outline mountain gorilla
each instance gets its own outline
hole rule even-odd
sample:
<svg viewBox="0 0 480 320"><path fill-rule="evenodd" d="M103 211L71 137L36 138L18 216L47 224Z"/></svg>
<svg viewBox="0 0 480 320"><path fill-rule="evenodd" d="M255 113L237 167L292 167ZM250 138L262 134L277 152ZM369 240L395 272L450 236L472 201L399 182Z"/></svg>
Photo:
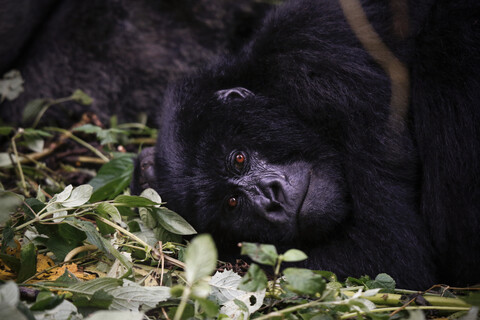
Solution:
<svg viewBox="0 0 480 320"><path fill-rule="evenodd" d="M287 2L270 14L252 41L240 52L178 84L167 92L159 117L159 137L154 151L146 149L138 159L133 185L135 191L148 186L156 188L171 209L180 213L200 231L212 233L224 259L238 254L237 241L272 243L283 249L293 247L306 251L309 256L305 266L334 271L340 277L387 272L403 287L425 289L438 281L460 286L480 282L480 107L480 5L475 1L410 1L408 8L407 1L363 1L362 6L369 22L357 24L337 0ZM388 66L406 66L407 76L400 102L394 100L395 75ZM366 33L377 35L381 41L365 40ZM409 105L401 111L402 99Z"/></svg>

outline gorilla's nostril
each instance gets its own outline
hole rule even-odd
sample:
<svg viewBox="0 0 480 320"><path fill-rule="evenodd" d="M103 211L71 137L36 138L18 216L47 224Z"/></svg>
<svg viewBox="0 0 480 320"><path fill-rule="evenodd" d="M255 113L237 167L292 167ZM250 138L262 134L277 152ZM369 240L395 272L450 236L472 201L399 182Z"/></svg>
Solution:
<svg viewBox="0 0 480 320"><path fill-rule="evenodd" d="M270 201L266 206L265 208L266 212L270 214L273 213L279 213L283 212L283 208L281 204L279 202L275 201Z"/></svg>
<svg viewBox="0 0 480 320"><path fill-rule="evenodd" d="M273 203L276 203L281 206L281 204L286 202L285 188L282 184L283 180L276 178L264 178L259 182L260 189L264 196L268 199Z"/></svg>

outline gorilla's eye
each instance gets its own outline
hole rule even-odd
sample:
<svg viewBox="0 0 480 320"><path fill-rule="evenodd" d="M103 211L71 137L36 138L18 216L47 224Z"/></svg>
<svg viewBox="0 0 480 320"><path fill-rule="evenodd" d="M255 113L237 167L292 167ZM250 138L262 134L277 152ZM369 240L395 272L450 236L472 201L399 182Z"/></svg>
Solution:
<svg viewBox="0 0 480 320"><path fill-rule="evenodd" d="M247 157L245 152L239 151L237 151L232 154L231 159L231 165L233 170L237 173L243 173L247 163Z"/></svg>
<svg viewBox="0 0 480 320"><path fill-rule="evenodd" d="M232 196L227 199L227 205L228 207L233 209L233 208L237 207L238 203L238 199L236 197Z"/></svg>
<svg viewBox="0 0 480 320"><path fill-rule="evenodd" d="M243 164L245 160L245 156L241 153L237 153L235 156L235 162L238 164Z"/></svg>

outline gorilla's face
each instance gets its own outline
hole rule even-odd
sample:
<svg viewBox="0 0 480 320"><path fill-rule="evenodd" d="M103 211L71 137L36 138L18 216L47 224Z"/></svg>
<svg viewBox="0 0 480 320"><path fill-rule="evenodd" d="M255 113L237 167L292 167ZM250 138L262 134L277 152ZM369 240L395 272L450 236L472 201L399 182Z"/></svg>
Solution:
<svg viewBox="0 0 480 320"><path fill-rule="evenodd" d="M322 142L318 132L303 123L295 113L294 108L280 106L280 102L255 94L244 88L231 88L198 95L192 94L187 96L174 90L167 98L168 112L162 115L163 124L156 150L156 187L169 207L182 215L200 231L212 233L219 242L257 241L266 243L287 244L323 239L349 214L339 153L325 138ZM308 150L304 147L306 140L311 146Z"/></svg>

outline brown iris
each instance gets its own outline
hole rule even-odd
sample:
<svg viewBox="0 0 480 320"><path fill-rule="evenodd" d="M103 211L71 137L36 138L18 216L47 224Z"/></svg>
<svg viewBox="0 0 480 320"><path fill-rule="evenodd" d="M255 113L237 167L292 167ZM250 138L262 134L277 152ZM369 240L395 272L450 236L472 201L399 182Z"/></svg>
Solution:
<svg viewBox="0 0 480 320"><path fill-rule="evenodd" d="M238 199L235 197L230 197L227 201L227 205L231 208L235 208L238 204Z"/></svg>
<svg viewBox="0 0 480 320"><path fill-rule="evenodd" d="M241 153L237 153L235 156L235 162L238 164L243 164L245 161L245 156Z"/></svg>

